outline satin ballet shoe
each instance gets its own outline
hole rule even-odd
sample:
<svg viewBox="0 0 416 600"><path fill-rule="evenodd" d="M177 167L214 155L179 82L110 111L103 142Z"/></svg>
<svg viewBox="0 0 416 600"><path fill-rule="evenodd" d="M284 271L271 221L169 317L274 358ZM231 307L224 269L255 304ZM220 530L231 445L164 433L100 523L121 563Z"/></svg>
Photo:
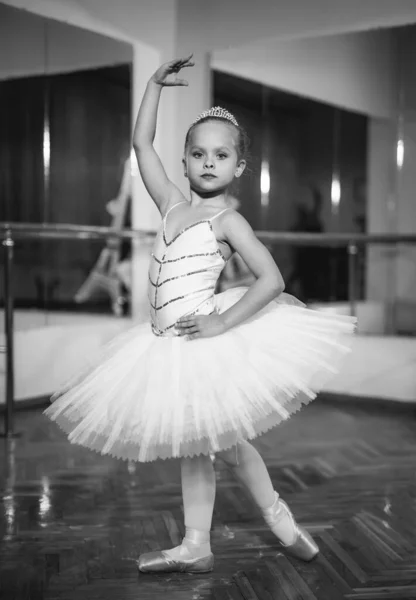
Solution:
<svg viewBox="0 0 416 600"><path fill-rule="evenodd" d="M213 571L214 561L214 555L211 553L206 557L181 560L173 560L168 554L163 551L157 551L144 554L140 556L137 565L140 572L145 573L170 573L174 572L191 573L207 573Z"/></svg>
<svg viewBox="0 0 416 600"><path fill-rule="evenodd" d="M313 560L319 552L319 548L309 533L302 527L297 524L292 513L285 501L279 498L276 493L276 498L279 505L277 510L273 507L263 512L266 522L272 530L274 525L279 521L280 511L283 508L286 512L292 524L294 532L294 541L290 544L286 545L282 541L278 540L281 547L290 555L306 562Z"/></svg>

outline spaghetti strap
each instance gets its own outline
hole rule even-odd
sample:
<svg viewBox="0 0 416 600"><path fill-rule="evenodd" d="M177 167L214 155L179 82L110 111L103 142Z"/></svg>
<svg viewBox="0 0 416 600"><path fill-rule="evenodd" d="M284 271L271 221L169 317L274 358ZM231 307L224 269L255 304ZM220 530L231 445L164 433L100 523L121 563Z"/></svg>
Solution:
<svg viewBox="0 0 416 600"><path fill-rule="evenodd" d="M165 221L168 215L173 209L179 205L188 202L185 200L183 201L181 201L175 204L165 213L164 219Z"/></svg>
<svg viewBox="0 0 416 600"><path fill-rule="evenodd" d="M210 219L208 220L212 221L221 215L228 210L233 210L231 209L233 208L230 207L226 208L221 211L215 215Z"/></svg>

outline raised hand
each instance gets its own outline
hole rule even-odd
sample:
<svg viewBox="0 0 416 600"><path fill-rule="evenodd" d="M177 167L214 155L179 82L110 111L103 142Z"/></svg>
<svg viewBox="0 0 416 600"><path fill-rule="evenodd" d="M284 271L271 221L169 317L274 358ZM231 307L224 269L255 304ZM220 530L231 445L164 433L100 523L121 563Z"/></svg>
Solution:
<svg viewBox="0 0 416 600"><path fill-rule="evenodd" d="M188 82L184 79L178 78L178 74L180 70L186 67L192 67L195 63L191 60L193 55L191 53L188 57L174 60L164 64L156 71L152 77L152 80L156 83L162 86L188 86Z"/></svg>
<svg viewBox="0 0 416 600"><path fill-rule="evenodd" d="M190 339L213 337L224 333L227 329L224 319L220 314L214 313L205 317L204 315L196 316L183 317L177 321L175 328L180 336L186 336Z"/></svg>

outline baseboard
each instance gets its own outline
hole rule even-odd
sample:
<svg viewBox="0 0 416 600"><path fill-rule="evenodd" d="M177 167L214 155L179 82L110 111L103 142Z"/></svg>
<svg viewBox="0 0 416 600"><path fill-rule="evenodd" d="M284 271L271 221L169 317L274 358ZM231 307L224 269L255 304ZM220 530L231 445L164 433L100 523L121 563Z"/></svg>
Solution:
<svg viewBox="0 0 416 600"><path fill-rule="evenodd" d="M361 407L366 409L373 408L377 410L387 410L396 411L400 410L407 411L412 413L416 412L416 397L414 401L404 401L392 398L365 396L356 396L345 394L326 392L320 393L317 399L323 403L328 403L332 404L341 403L345 406L351 406L355 408L359 408Z"/></svg>
<svg viewBox="0 0 416 600"><path fill-rule="evenodd" d="M356 408L362 408L367 410L371 408L378 410L389 410L396 411L400 410L407 411L411 413L416 413L416 398L414 402L408 401L401 401L396 399L364 396L360 397L344 394L325 392L319 394L315 401L330 404L340 403L344 406L350 406ZM33 410L45 408L50 404L50 395L46 395L20 400L14 403L14 410L17 412L25 410ZM0 408L0 415L5 413L6 405L1 403Z"/></svg>
<svg viewBox="0 0 416 600"><path fill-rule="evenodd" d="M14 403L14 409L16 412L24 410L33 410L42 408L46 408L50 403L50 394L45 396L41 396L20 400ZM6 410L6 405L1 403L0 408L0 414L4 414Z"/></svg>

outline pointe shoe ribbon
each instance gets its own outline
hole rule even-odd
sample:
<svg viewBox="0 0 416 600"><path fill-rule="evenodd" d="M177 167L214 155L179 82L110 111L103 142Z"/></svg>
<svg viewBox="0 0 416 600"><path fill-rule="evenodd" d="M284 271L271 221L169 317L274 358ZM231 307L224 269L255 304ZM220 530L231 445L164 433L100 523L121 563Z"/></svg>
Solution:
<svg viewBox="0 0 416 600"><path fill-rule="evenodd" d="M137 563L139 571L143 573L169 573L173 572L194 573L206 573L213 570L214 562L214 557L212 553L205 557L182 560L175 560L163 551L156 551L141 555Z"/></svg>
<svg viewBox="0 0 416 600"><path fill-rule="evenodd" d="M277 537L279 536L274 532L274 528L281 518L281 513L282 509L286 512L292 524L294 533L294 541L290 544L284 544L282 541L278 540L280 546L288 553L298 559L308 562L312 560L319 552L319 548L309 533L302 527L297 524L291 511L286 503L276 493L276 500L274 506L263 512L265 520ZM278 509L275 508L276 502L278 503Z"/></svg>

